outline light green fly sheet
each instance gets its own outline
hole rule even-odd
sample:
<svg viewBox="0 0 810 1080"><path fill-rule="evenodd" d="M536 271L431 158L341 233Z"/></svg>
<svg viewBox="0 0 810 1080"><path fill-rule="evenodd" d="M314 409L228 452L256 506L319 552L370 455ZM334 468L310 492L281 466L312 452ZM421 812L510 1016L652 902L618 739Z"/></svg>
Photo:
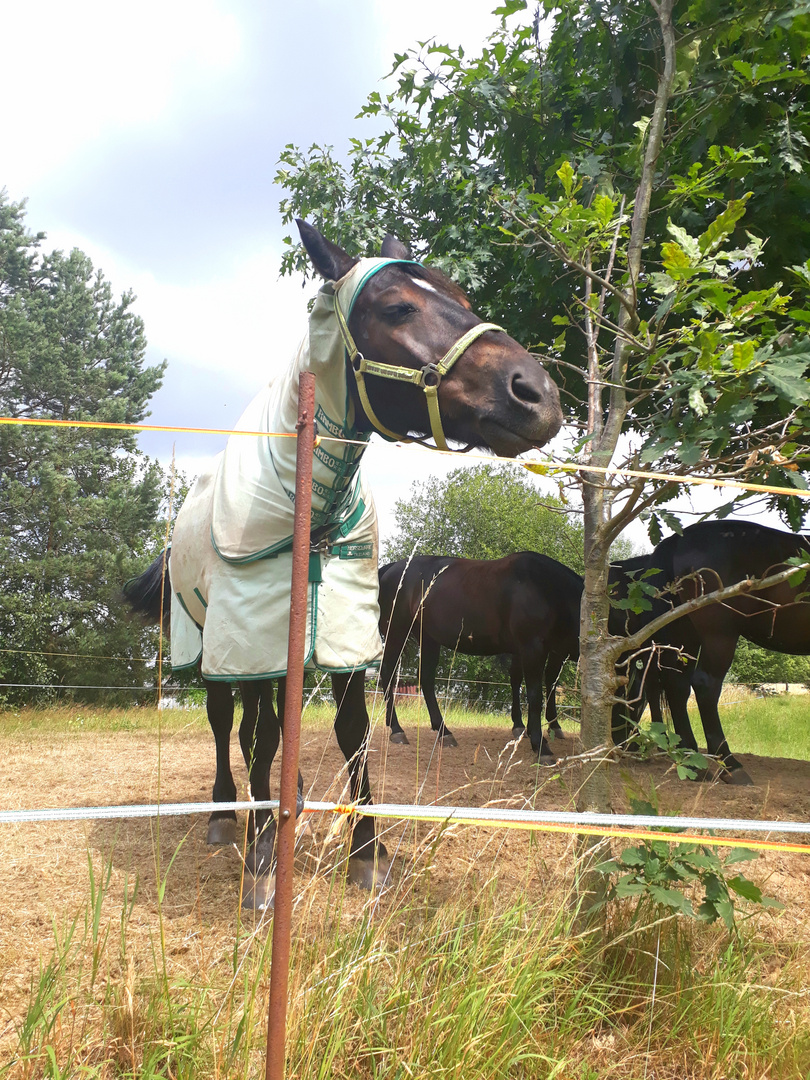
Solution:
<svg viewBox="0 0 810 1080"><path fill-rule="evenodd" d="M347 321L355 299L370 276L396 259L361 259L339 283L326 282L318 293L305 337L286 372L271 382L248 406L222 454L198 478L178 514L172 540L170 570L172 588L171 633L172 666L175 671L200 664L207 679L231 681L286 675L289 620L296 439L273 437L273 433L294 433L298 410L298 380L302 370L316 374L316 428L321 440L314 452L311 523L315 542L310 558L306 663L308 668L334 672L360 671L378 662L383 651L378 626L378 530L374 501L358 466L370 434L355 431L344 340L334 311L337 302ZM238 432L268 432L265 437ZM352 442L329 442L330 437Z"/></svg>

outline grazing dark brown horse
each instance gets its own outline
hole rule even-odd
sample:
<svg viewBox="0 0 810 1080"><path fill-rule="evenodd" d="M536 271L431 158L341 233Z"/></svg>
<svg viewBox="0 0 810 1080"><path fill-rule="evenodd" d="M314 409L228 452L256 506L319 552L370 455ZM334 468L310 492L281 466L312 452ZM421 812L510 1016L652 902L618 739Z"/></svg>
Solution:
<svg viewBox="0 0 810 1080"><path fill-rule="evenodd" d="M433 731L454 746L455 740L445 725L435 696L435 675L441 646L469 655L512 655L512 683L519 691L521 675L525 676L528 702L528 733L533 748L543 759L554 760L542 730L544 676L550 700L564 660L579 656L579 612L583 583L578 574L549 557L533 552L521 552L495 560L475 560L437 556L423 556L390 564L380 570L381 629L386 643L379 677L386 699L386 719L393 741L406 741L395 712L394 691L397 667L408 638L416 642L420 650L419 676ZM518 698L518 721L512 730L515 737L524 733ZM550 718L556 721L556 707Z"/></svg>
<svg viewBox="0 0 810 1080"><path fill-rule="evenodd" d="M676 732L687 749L698 749L686 709L690 691L694 690L706 739L707 750L725 764L724 780L736 784L751 784L750 777L730 751L719 716L718 705L723 684L740 637L768 650L796 655L810 655L810 599L807 581L795 586L788 582L705 607L675 621L656 634L653 641L659 647L657 663L651 673L658 686L647 688L650 698L659 691L668 703ZM663 594L653 602L653 610L631 618L630 629L643 627L649 620L676 604L750 578L763 578L788 568L785 561L796 556L810 559L810 538L743 521L704 521L662 541L650 555L636 561L657 572L645 580ZM613 734L620 739L627 734L620 715Z"/></svg>
<svg viewBox="0 0 810 1080"><path fill-rule="evenodd" d="M558 391L541 365L506 333L481 322L463 292L438 270L411 262L408 250L392 237L385 238L381 255L394 261L365 273L348 316L348 331L340 330L347 347L347 414L359 439L375 430L396 437L433 437L511 457L545 443L559 431L562 421ZM372 802L365 753L369 729L362 669L332 673L332 686L337 708L334 730L349 767L351 799L361 803ZM201 631L211 616L205 597L193 598L197 590L178 583L183 577L204 587L216 557L205 522L183 525L179 516L174 535L171 561L173 590L186 593L184 607ZM385 848L377 838L373 817L360 816L353 824L349 865L351 878L369 889L387 873ZM324 238L316 229L299 221L301 238L315 271L328 281L338 282L353 270L358 260ZM275 823L271 813L262 829L257 822L255 842L247 859L255 884L250 896L258 908L270 902ZM232 722L231 697L209 687L209 718L219 747L226 743ZM259 708L254 747L261 743L261 771L278 744L278 719L271 708ZM328 538L341 521L318 522L318 539ZM360 453L341 480L349 492L357 471ZM231 789L219 771L215 793ZM138 579L129 586L130 599L138 605ZM242 680L203 668L212 679ZM348 334L359 351L350 356ZM254 796L265 787L257 781ZM273 730L264 740L264 725Z"/></svg>

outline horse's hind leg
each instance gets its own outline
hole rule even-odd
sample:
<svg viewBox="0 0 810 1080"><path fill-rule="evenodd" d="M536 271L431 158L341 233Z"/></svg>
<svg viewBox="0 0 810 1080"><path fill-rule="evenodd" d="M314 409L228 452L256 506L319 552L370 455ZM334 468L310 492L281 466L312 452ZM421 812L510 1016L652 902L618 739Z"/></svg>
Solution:
<svg viewBox="0 0 810 1080"><path fill-rule="evenodd" d="M338 674L332 676L332 686L337 708L335 723L335 734L349 768L351 798L353 802L370 805L372 801L367 766L367 746L369 734L369 722L365 699L364 673L360 671L350 675ZM353 823L349 863L349 876L351 881L367 890L384 884L390 866L384 844L376 837L374 817L363 815L356 817Z"/></svg>
<svg viewBox="0 0 810 1080"><path fill-rule="evenodd" d="M523 654L522 659L523 670L526 681L528 705L528 732L532 747L541 762L551 763L555 760L542 730L543 710L543 680L546 658L544 650L534 654Z"/></svg>
<svg viewBox="0 0 810 1080"><path fill-rule="evenodd" d="M521 701L520 697L523 680L523 669L519 658L516 654L512 659L510 666L512 739L518 739L524 736L526 732L522 716Z"/></svg>
<svg viewBox="0 0 810 1080"><path fill-rule="evenodd" d="M249 774L251 797L258 802L270 801L269 772L280 740L280 724L273 705L273 682L269 680L240 682L243 705L243 717L239 732L240 742ZM249 875L243 895L243 907L262 909L272 904L274 885L272 873L276 832L276 824L272 811L266 808L250 812L248 827L248 847L245 857L245 864Z"/></svg>
<svg viewBox="0 0 810 1080"><path fill-rule="evenodd" d="M213 802L236 802L236 789L230 766L230 739L233 723L233 696L230 684L203 679L206 692L206 706L208 719L214 735L216 747L216 776L213 791ZM236 841L236 814L234 810L215 811L210 815L206 841L210 845L229 845Z"/></svg>
<svg viewBox="0 0 810 1080"><path fill-rule="evenodd" d="M720 759L725 767L720 777L726 782L738 786L749 786L753 782L739 760L731 754L720 720L718 706L724 678L732 662L737 641L730 639L715 639L709 648L704 641L692 678L692 682L706 739L708 752Z"/></svg>
<svg viewBox="0 0 810 1080"><path fill-rule="evenodd" d="M435 693L435 679L440 653L440 646L430 638L424 637L420 649L420 684L427 707L432 729L437 735L444 746L454 747L458 745L456 740L449 728L445 724Z"/></svg>
<svg viewBox="0 0 810 1080"><path fill-rule="evenodd" d="M651 723L663 723L664 719L660 702L660 692L663 691L670 713L674 729L679 738L682 748L696 752L698 747L688 714L688 700L692 689L689 671L671 666L680 661L676 659L669 660L664 654L657 672L651 669L646 679L646 690L650 706Z"/></svg>

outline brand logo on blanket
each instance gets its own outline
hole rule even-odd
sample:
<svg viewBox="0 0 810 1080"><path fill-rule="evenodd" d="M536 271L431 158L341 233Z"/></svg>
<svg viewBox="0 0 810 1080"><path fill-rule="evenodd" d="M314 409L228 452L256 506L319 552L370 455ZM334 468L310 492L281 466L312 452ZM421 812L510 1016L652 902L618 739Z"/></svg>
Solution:
<svg viewBox="0 0 810 1080"><path fill-rule="evenodd" d="M331 555L336 555L341 559L371 559L373 555L373 543L350 543L333 546L330 550Z"/></svg>
<svg viewBox="0 0 810 1080"><path fill-rule="evenodd" d="M322 406L318 405L315 416L318 426L324 429L334 436L343 438L349 436L350 432L343 424L332 419L326 414Z"/></svg>
<svg viewBox="0 0 810 1080"><path fill-rule="evenodd" d="M340 478L354 468L353 461L354 455L347 454L346 460L329 453L321 446L317 446L314 451L314 456L330 470Z"/></svg>

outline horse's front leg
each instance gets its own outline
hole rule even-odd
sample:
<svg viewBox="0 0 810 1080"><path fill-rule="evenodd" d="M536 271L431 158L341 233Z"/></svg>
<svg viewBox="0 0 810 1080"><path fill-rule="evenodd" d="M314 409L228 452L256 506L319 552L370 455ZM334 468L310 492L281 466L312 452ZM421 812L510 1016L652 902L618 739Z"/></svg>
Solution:
<svg viewBox="0 0 810 1080"><path fill-rule="evenodd" d="M230 739L233 723L234 704L231 686L227 683L202 679L206 692L206 707L208 719L214 735L216 747L216 774L213 792L213 802L235 802L237 794L230 766ZM209 845L230 845L236 841L236 811L213 811L209 819L206 841Z"/></svg>
<svg viewBox="0 0 810 1080"><path fill-rule="evenodd" d="M243 717L239 732L240 742L249 774L251 797L257 801L270 801L269 775L272 762L278 749L281 728L273 703L273 683L270 679L240 683L243 706ZM248 873L243 894L243 906L252 909L263 909L272 905L274 890L273 874L276 824L272 811L267 807L250 812L248 827L248 846L244 862Z"/></svg>
<svg viewBox="0 0 810 1080"><path fill-rule="evenodd" d="M278 720L283 733L286 697L286 676L281 676L277 682L277 710ZM303 779L300 768L298 772L296 806L296 818L300 817L304 810Z"/></svg>
<svg viewBox="0 0 810 1080"><path fill-rule="evenodd" d="M617 675L627 670L627 681L623 688L617 695L619 699L612 705L611 722L611 732L614 745L633 754L641 748L638 739L639 726L646 702L646 687L639 674L639 670L627 655L623 655L617 665Z"/></svg>
<svg viewBox="0 0 810 1080"><path fill-rule="evenodd" d="M435 680L441 647L431 639L424 637L420 649L420 685L427 707L432 729L437 735L443 746L454 747L458 745L456 740L452 733L445 723L435 693Z"/></svg>
<svg viewBox="0 0 810 1080"><path fill-rule="evenodd" d="M519 739L525 735L526 731L522 716L521 699L521 690L523 682L523 670L519 657L514 654L510 667L511 706L512 734L512 739Z"/></svg>
<svg viewBox="0 0 810 1080"><path fill-rule="evenodd" d="M332 685L337 711L334 727L336 736L349 768L351 798L353 802L370 805L372 803L367 765L367 749L369 734L369 720L365 700L364 672L360 671L350 675L338 674L332 676ZM386 848L376 835L374 818L370 816L358 815L352 824L349 865L349 877L352 882L368 890L383 885L390 869Z"/></svg>

